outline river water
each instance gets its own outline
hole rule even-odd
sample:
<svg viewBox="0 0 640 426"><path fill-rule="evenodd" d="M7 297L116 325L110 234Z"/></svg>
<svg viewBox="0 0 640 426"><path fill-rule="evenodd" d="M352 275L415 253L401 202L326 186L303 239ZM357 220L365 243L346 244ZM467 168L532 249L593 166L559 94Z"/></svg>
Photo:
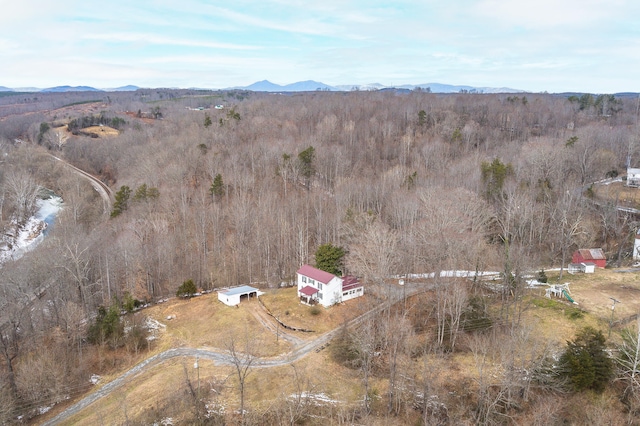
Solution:
<svg viewBox="0 0 640 426"><path fill-rule="evenodd" d="M46 199L38 199L36 203L38 209L35 215L31 217L18 233L3 244L0 244L0 264L8 260L15 260L20 258L27 252L33 249L44 240L45 236L50 232L54 225L56 216L62 208L63 204L62 198L54 195Z"/></svg>

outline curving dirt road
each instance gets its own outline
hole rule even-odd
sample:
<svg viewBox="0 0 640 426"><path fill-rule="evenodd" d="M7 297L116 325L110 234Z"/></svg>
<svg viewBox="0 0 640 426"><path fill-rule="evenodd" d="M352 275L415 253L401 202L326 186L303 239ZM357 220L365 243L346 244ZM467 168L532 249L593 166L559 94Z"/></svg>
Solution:
<svg viewBox="0 0 640 426"><path fill-rule="evenodd" d="M146 369L176 357L197 357L213 361L217 365L233 365L233 358L228 352L215 349L195 348L183 348L170 349L155 355L140 363L117 378L103 386L98 390L72 405L59 414L45 422L41 425L55 425L66 420L84 409L96 401L106 396L126 383L127 379L132 378ZM297 361L314 351L325 347L328 342L341 330L342 325L311 341L304 343L300 343L290 352L274 358L255 358L252 364L252 368L268 368L287 365ZM355 318L347 322L347 325L356 325L379 313L389 306L401 300L405 296L397 291L388 302L383 303ZM431 283L430 285L412 286L406 289L406 297L430 290L436 285Z"/></svg>
<svg viewBox="0 0 640 426"><path fill-rule="evenodd" d="M112 209L113 190L98 179L86 172L68 163L64 160L49 153L47 154L58 161L78 175L88 180L93 187L99 194L103 201L103 214L108 216Z"/></svg>

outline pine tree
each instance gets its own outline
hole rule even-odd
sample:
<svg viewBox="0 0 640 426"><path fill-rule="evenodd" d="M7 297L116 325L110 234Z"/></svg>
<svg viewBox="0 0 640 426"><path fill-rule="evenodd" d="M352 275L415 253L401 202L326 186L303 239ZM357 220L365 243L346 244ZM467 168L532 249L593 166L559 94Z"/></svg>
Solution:
<svg viewBox="0 0 640 426"><path fill-rule="evenodd" d="M301 175L305 178L305 186L310 190L310 184L311 178L315 172L315 168L313 162L315 158L315 150L313 146L309 146L308 148L302 151L298 155L298 159L300 167L300 171Z"/></svg>
<svg viewBox="0 0 640 426"><path fill-rule="evenodd" d="M115 195L115 200L111 214L111 218L116 217L126 210L127 210L128 206L128 202L131 195L131 190L128 186L124 185L120 187L120 189Z"/></svg>
<svg viewBox="0 0 640 426"><path fill-rule="evenodd" d="M567 342L567 347L560 359L561 372L569 379L572 386L575 391L580 391L590 389L598 392L602 392L611 379L613 372L613 363L605 350L605 338L602 332L591 327L586 327L579 332L574 340Z"/></svg>
<svg viewBox="0 0 640 426"><path fill-rule="evenodd" d="M216 198L216 200L220 200L224 195L225 193L225 189L223 179L220 173L218 173L215 177L212 184L210 188L210 194Z"/></svg>
<svg viewBox="0 0 640 426"><path fill-rule="evenodd" d="M185 297L189 298L193 296L197 292L197 288L193 281L194 280L189 279L189 280L183 282L181 286L177 289L176 296L179 297Z"/></svg>
<svg viewBox="0 0 640 426"><path fill-rule="evenodd" d="M325 271L338 276L342 275L343 261L346 251L342 247L328 243L319 246L315 254L316 267L321 270Z"/></svg>

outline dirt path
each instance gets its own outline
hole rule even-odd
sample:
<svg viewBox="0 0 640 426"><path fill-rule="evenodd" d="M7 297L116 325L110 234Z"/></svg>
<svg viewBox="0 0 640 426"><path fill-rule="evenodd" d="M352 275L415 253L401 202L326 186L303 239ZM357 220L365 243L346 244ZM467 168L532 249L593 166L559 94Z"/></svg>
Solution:
<svg viewBox="0 0 640 426"><path fill-rule="evenodd" d="M258 322L262 324L268 331L281 338L289 342L295 346L300 346L306 341L292 334L287 330L276 322L274 318L269 315L260 304L256 302L257 303L252 303L252 307L251 312Z"/></svg>
<svg viewBox="0 0 640 426"><path fill-rule="evenodd" d="M101 181L88 173L82 170L51 154L49 154L51 157L65 165L68 168L78 175L88 180L93 187L99 194L103 201L103 214L107 216L109 215L112 209L112 205L113 191L106 185Z"/></svg>
<svg viewBox="0 0 640 426"><path fill-rule="evenodd" d="M174 348L155 355L140 363L113 380L45 422L41 425L55 425L65 421L83 410L98 400L106 396L124 384L129 379L134 377L150 367L167 361L176 357L190 356L213 361L217 365L233 366L233 357L227 352L216 349L194 348ZM309 354L326 346L343 327L340 326L308 342L300 341L291 352L272 358L255 358L251 368L269 368L291 364L301 359ZM402 300L403 292L398 291L392 297L390 301L383 303L355 318L347 322L347 325L356 325L381 312L387 307ZM435 284L426 285L422 284L403 289L407 297L433 289ZM269 328L268 322L265 327Z"/></svg>

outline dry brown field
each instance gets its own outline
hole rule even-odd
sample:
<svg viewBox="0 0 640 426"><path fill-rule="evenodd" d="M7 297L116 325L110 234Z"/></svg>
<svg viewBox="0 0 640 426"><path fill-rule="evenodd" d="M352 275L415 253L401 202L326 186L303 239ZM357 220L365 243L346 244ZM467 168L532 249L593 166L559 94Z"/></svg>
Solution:
<svg viewBox="0 0 640 426"><path fill-rule="evenodd" d="M564 274L562 280L558 280L558 272L548 272L549 282L569 283L571 295L578 304L572 304L563 299L548 299L544 297L544 286L527 291L522 322L538 342L562 350L566 340L571 339L579 328L590 325L607 332L611 315L611 296L622 302L616 305L615 320L640 312L640 271L599 269L593 274ZM171 299L135 314L152 317L167 326L147 356L175 347L223 349L230 334L251 337L256 355L267 358L280 356L291 351L294 346L261 322L255 311L264 311L256 300L244 301L237 307L229 307L219 302L216 292L189 300ZM119 389L73 417L67 424L87 425L98 424L122 424L133 418L142 418L168 405L187 404L187 379L196 384L196 372L193 367L194 358L182 357L152 366L131 378ZM301 382L343 405L357 404L362 392L362 381L358 371L340 366L332 360L329 348L310 354L292 365L252 370L247 383L247 406L254 410L266 410L275 405L282 404ZM371 304L370 300L361 298L327 309L321 307L314 309L298 302L295 288L268 290L261 298L270 311L285 324L295 327L313 329L314 333L285 332L302 340L313 339L365 311ZM233 367L217 365L212 361L200 360L200 385L216 390L212 395L212 403L227 413L232 412L239 404L236 380ZM463 383L474 383L475 361L471 354L464 350L446 358L433 360L439 372L434 379L447 386L454 386L453 379ZM142 358L131 358L130 362L102 379L105 384L139 362ZM385 379L373 377L371 383L378 391L386 388ZM618 341L618 328L614 328L611 341ZM415 370L421 370L423 363L419 361ZM463 339L461 347L467 346ZM416 335L416 342L422 338Z"/></svg>

